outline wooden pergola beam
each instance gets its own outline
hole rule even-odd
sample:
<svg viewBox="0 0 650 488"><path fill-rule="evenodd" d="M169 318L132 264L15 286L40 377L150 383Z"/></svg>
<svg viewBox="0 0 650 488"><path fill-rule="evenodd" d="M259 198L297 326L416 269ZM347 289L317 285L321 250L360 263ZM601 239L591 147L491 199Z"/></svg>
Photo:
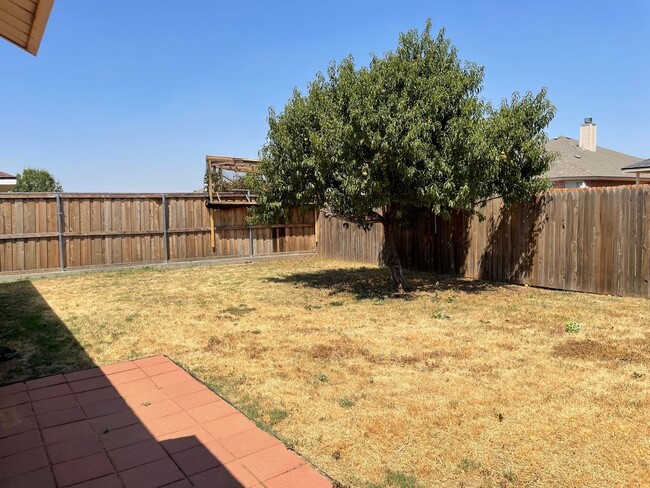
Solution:
<svg viewBox="0 0 650 488"><path fill-rule="evenodd" d="M258 159L244 158L224 156L213 156L209 155L205 157L208 167L221 170L229 170L237 172L256 172L259 161Z"/></svg>

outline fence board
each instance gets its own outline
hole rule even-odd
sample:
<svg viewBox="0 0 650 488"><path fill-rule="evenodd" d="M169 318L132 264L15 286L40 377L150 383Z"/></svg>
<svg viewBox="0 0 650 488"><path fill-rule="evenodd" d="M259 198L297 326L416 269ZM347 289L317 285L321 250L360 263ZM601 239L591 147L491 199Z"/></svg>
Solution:
<svg viewBox="0 0 650 488"><path fill-rule="evenodd" d="M644 186L643 193L643 225L642 264L642 268L641 281L639 285L641 289L640 295L650 296L650 186Z"/></svg>

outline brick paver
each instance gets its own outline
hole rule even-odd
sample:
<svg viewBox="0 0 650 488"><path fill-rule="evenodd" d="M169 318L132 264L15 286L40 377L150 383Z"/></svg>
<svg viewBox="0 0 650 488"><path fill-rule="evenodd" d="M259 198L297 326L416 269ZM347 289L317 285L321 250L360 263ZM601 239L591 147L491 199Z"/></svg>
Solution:
<svg viewBox="0 0 650 488"><path fill-rule="evenodd" d="M332 483L277 439L259 429L238 410L215 394L165 356L155 356L77 372L57 375L0 387L0 487L85 488L176 488L207 487L232 488L332 488Z"/></svg>

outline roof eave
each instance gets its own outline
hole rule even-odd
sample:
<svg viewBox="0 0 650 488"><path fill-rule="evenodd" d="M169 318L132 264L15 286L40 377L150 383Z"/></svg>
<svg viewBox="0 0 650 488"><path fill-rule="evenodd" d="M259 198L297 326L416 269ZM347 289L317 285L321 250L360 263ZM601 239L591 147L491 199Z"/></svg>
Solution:
<svg viewBox="0 0 650 488"><path fill-rule="evenodd" d="M636 172L633 170L629 176L625 175L611 176L595 176L591 175L577 176L557 176L549 177L549 180L554 181L579 181L590 180L594 181L605 180L618 180L622 181L633 180ZM650 172L650 169L647 171Z"/></svg>
<svg viewBox="0 0 650 488"><path fill-rule="evenodd" d="M623 172L627 174L643 173L643 174L647 173L650 174L650 166L648 167L643 167L627 169L622 169Z"/></svg>
<svg viewBox="0 0 650 488"><path fill-rule="evenodd" d="M28 27L29 31L28 36L25 30L19 32L10 17L5 22L0 30L0 37L5 39L31 54L36 56L39 50L40 46L49 18L53 6L54 0L36 0L31 3L35 5L35 9L31 11L22 10L25 15L29 16L33 13L31 20L31 24L24 22ZM17 4L12 7L16 9L23 8Z"/></svg>
<svg viewBox="0 0 650 488"><path fill-rule="evenodd" d="M32 25L29 41L26 50L33 55L36 56L38 52L51 12L53 6L54 0L39 0Z"/></svg>

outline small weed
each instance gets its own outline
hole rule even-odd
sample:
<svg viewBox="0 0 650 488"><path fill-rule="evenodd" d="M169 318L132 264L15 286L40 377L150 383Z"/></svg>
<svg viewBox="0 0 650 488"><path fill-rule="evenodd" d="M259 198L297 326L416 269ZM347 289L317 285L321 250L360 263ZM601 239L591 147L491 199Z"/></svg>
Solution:
<svg viewBox="0 0 650 488"><path fill-rule="evenodd" d="M286 419L289 415L289 414L286 410L282 409L272 409L269 413L269 425L274 426L280 422Z"/></svg>
<svg viewBox="0 0 650 488"><path fill-rule="evenodd" d="M503 474L504 478L509 482L513 483L517 481L517 477L515 473L510 469L509 469L503 472Z"/></svg>
<svg viewBox="0 0 650 488"><path fill-rule="evenodd" d="M305 308L307 310L315 310L323 308L321 307L323 306L315 305L306 305Z"/></svg>
<svg viewBox="0 0 650 488"><path fill-rule="evenodd" d="M570 321L565 324L565 331L568 333L576 333L580 331L581 329L581 324L576 321Z"/></svg>
<svg viewBox="0 0 650 488"><path fill-rule="evenodd" d="M251 333L252 334L257 335L261 334L261 330L259 329L254 329L250 331Z"/></svg>
<svg viewBox="0 0 650 488"><path fill-rule="evenodd" d="M252 398L248 395L244 395L243 398L239 399L238 404L239 408L248 418L253 420L260 426L262 416L261 413L261 407L258 401Z"/></svg>
<svg viewBox="0 0 650 488"><path fill-rule="evenodd" d="M476 470L480 468L481 464L477 462L467 458L463 458L458 465L460 469L466 472L468 472Z"/></svg>
<svg viewBox="0 0 650 488"><path fill-rule="evenodd" d="M332 458L336 460L340 460L341 456L341 452L338 450L337 450L332 453Z"/></svg>
<svg viewBox="0 0 650 488"><path fill-rule="evenodd" d="M319 382L326 383L329 381L328 376L325 374L320 374L318 378Z"/></svg>
<svg viewBox="0 0 650 488"><path fill-rule="evenodd" d="M344 408L351 408L355 406L356 405L356 401L352 399L348 398L343 398L339 400L339 405Z"/></svg>
<svg viewBox="0 0 650 488"><path fill-rule="evenodd" d="M639 379L645 376L645 374L637 372L633 372L632 374L632 378L635 379Z"/></svg>
<svg viewBox="0 0 650 488"><path fill-rule="evenodd" d="M497 418L499 422L503 422L504 418L505 418L503 413L499 412L496 415Z"/></svg>
<svg viewBox="0 0 650 488"><path fill-rule="evenodd" d="M445 320L450 319L450 316L443 312L439 311L440 312L436 312L433 316L434 319L441 320Z"/></svg>
<svg viewBox="0 0 650 488"><path fill-rule="evenodd" d="M340 307L344 305L344 302L340 301L333 301L329 303L330 306L335 307Z"/></svg>
<svg viewBox="0 0 650 488"><path fill-rule="evenodd" d="M242 316L255 311L255 308L250 307L245 304L241 304L237 306L231 306L226 308L222 310L222 313L233 316ZM222 318L221 315L218 315L219 318Z"/></svg>
<svg viewBox="0 0 650 488"><path fill-rule="evenodd" d="M457 297L454 295L452 295L448 297L447 296L446 301L449 303L455 303L457 301Z"/></svg>
<svg viewBox="0 0 650 488"><path fill-rule="evenodd" d="M408 475L401 471L396 471L388 470L385 481L387 485L391 487L404 488L417 488L420 486L417 482L417 480L415 476Z"/></svg>

